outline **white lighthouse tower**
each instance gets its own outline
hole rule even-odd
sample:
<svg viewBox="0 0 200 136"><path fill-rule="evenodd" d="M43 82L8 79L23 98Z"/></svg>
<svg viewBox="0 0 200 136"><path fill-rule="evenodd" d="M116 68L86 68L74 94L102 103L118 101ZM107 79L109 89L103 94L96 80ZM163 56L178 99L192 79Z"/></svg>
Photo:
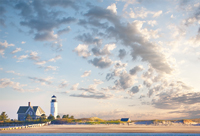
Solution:
<svg viewBox="0 0 200 136"><path fill-rule="evenodd" d="M51 98L51 109L50 113L56 118L58 114L57 113L57 109L58 111L57 107L57 103L56 96L54 94Z"/></svg>

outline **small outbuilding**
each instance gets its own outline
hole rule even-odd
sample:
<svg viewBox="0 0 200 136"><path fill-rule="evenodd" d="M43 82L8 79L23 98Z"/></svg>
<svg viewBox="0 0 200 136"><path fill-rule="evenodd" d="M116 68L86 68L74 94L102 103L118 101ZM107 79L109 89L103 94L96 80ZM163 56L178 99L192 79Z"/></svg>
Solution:
<svg viewBox="0 0 200 136"><path fill-rule="evenodd" d="M126 122L131 122L130 118L121 118L121 121Z"/></svg>
<svg viewBox="0 0 200 136"><path fill-rule="evenodd" d="M33 120L40 118L42 114L46 114L45 113L40 106L31 106L29 101L28 106L20 106L17 113L18 115L18 120L21 121L25 121L28 114L30 115Z"/></svg>

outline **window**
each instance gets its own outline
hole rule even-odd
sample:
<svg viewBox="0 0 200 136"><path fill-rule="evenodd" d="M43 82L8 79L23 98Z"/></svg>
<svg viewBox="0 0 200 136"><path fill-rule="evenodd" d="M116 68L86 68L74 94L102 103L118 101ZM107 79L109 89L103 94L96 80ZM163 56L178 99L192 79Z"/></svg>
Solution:
<svg viewBox="0 0 200 136"><path fill-rule="evenodd" d="M29 115L33 115L33 114L30 110L28 113Z"/></svg>

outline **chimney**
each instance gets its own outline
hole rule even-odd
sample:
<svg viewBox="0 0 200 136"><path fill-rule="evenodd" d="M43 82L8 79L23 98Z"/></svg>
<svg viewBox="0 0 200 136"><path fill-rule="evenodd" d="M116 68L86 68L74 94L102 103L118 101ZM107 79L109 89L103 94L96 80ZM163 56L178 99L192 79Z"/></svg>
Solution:
<svg viewBox="0 0 200 136"><path fill-rule="evenodd" d="M31 105L31 103L29 101L28 104L29 108Z"/></svg>

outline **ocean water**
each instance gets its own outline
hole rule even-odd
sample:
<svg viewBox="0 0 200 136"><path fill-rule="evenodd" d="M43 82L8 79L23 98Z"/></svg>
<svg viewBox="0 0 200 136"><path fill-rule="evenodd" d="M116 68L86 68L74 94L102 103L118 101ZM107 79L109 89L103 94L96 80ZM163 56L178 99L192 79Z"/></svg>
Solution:
<svg viewBox="0 0 200 136"><path fill-rule="evenodd" d="M0 132L0 136L200 136L200 134L196 134L184 133L33 133L35 134L31 133L11 134L1 134Z"/></svg>

